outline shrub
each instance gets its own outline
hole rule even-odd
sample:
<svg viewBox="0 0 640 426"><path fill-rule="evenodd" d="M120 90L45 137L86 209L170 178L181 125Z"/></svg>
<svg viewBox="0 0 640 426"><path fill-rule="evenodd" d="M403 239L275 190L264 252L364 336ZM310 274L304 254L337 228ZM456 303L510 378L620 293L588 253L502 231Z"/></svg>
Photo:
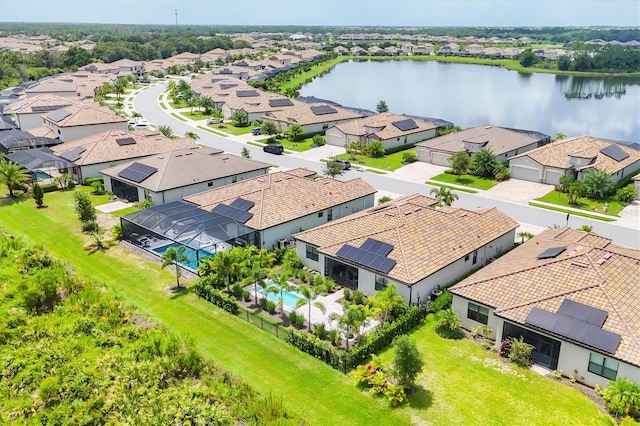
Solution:
<svg viewBox="0 0 640 426"><path fill-rule="evenodd" d="M240 284L238 282L231 287L232 291L233 294L236 299L240 299L242 296L243 290Z"/></svg>
<svg viewBox="0 0 640 426"><path fill-rule="evenodd" d="M267 301L266 307L267 311L271 314L274 314L276 310L276 304L272 301Z"/></svg>
<svg viewBox="0 0 640 426"><path fill-rule="evenodd" d="M334 329L333 329L329 331L328 335L329 339L332 344L332 345L337 346L339 341L339 337L340 337L338 330Z"/></svg>
<svg viewBox="0 0 640 426"><path fill-rule="evenodd" d="M84 184L88 186L92 186L94 182L99 182L103 184L104 186L104 179L101 177L91 177L85 179Z"/></svg>
<svg viewBox="0 0 640 426"><path fill-rule="evenodd" d="M268 304L267 306L268 301L266 297L264 297L259 300L259 304L263 310L267 310Z"/></svg>
<svg viewBox="0 0 640 426"><path fill-rule="evenodd" d="M367 155L373 158L379 158L384 156L385 155L385 151L383 143L379 141L373 141L366 145L366 147Z"/></svg>
<svg viewBox="0 0 640 426"><path fill-rule="evenodd" d="M530 363L530 356L533 349L533 346L524 342L523 337L511 339L511 345L508 356L510 360L517 364L521 366L528 366Z"/></svg>
<svg viewBox="0 0 640 426"><path fill-rule="evenodd" d="M456 312L450 308L448 309L442 310L436 313L436 327L439 329L443 329L450 332L454 332L459 330L463 326L460 319Z"/></svg>
<svg viewBox="0 0 640 426"><path fill-rule="evenodd" d="M295 318L295 326L298 328L303 328L305 319L303 315L297 315Z"/></svg>
<svg viewBox="0 0 640 426"><path fill-rule="evenodd" d="M353 292L353 299L355 304L362 305L365 297L363 291L359 290L355 290L357 291Z"/></svg>
<svg viewBox="0 0 640 426"><path fill-rule="evenodd" d="M450 174L454 175L455 174L453 169L445 169L444 172L446 174Z"/></svg>
<svg viewBox="0 0 640 426"><path fill-rule="evenodd" d="M627 416L636 417L640 416L640 386L632 382L625 378L618 378L607 385L603 393L603 398L610 412L618 416Z"/></svg>
<svg viewBox="0 0 640 426"><path fill-rule="evenodd" d="M226 311L234 315L237 315L239 309L235 299L222 293L220 290L214 289L199 281L194 287L194 291L198 297L200 297L208 301Z"/></svg>
<svg viewBox="0 0 640 426"><path fill-rule="evenodd" d="M638 194L637 190L635 188L633 183L632 183L622 188L618 189L615 196L618 201L625 203L629 203L633 201Z"/></svg>
<svg viewBox="0 0 640 426"><path fill-rule="evenodd" d="M40 383L38 395L41 400L46 404L44 405L50 405L52 401L58 397L59 391L59 381L57 377L47 377Z"/></svg>
<svg viewBox="0 0 640 426"><path fill-rule="evenodd" d="M402 163L406 164L411 163L417 161L417 156L416 152L412 151L407 151L402 154Z"/></svg>
<svg viewBox="0 0 640 426"><path fill-rule="evenodd" d="M319 324L315 325L315 333L318 338L324 340L326 337L327 332L324 324Z"/></svg>
<svg viewBox="0 0 640 426"><path fill-rule="evenodd" d="M404 387L400 385L387 384L386 389L384 393L391 406L394 407L398 406L408 401L405 392Z"/></svg>
<svg viewBox="0 0 640 426"><path fill-rule="evenodd" d="M320 146L324 146L326 142L325 143L325 138L321 135L319 134L315 134L312 139L313 143L313 146L319 147Z"/></svg>
<svg viewBox="0 0 640 426"><path fill-rule="evenodd" d="M251 293L247 290L243 290L242 295L243 299L245 302L249 302L251 299Z"/></svg>
<svg viewBox="0 0 640 426"><path fill-rule="evenodd" d="M54 183L49 183L51 184L45 184L41 185L41 188L44 193L53 192L58 190L59 189L58 185Z"/></svg>
<svg viewBox="0 0 640 426"><path fill-rule="evenodd" d="M120 223L118 223L113 227L112 232L114 240L119 241L121 241L123 238L123 234L122 227Z"/></svg>
<svg viewBox="0 0 640 426"><path fill-rule="evenodd" d="M452 295L446 288L435 300L430 303L429 308L430 312L434 313L451 308L452 304Z"/></svg>
<svg viewBox="0 0 640 426"><path fill-rule="evenodd" d="M291 324L294 325L296 324L296 322L298 315L295 311L291 311L289 315L289 319Z"/></svg>
<svg viewBox="0 0 640 426"><path fill-rule="evenodd" d="M348 301L351 301L352 297L352 294L350 289L346 288L344 290L344 299Z"/></svg>
<svg viewBox="0 0 640 426"><path fill-rule="evenodd" d="M378 205L383 204L392 200L393 199L389 196L386 195L381 197L378 200Z"/></svg>
<svg viewBox="0 0 640 426"><path fill-rule="evenodd" d="M505 339L500 342L499 351L499 355L506 358L509 354L511 349L511 340L509 339Z"/></svg>

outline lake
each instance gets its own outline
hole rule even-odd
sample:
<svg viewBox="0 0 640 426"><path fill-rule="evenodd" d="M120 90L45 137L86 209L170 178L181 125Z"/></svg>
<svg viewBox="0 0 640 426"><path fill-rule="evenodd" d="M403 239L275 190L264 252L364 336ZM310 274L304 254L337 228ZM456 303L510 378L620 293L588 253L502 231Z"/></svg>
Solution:
<svg viewBox="0 0 640 426"><path fill-rule="evenodd" d="M378 101L384 99L392 112L446 119L463 128L486 124L540 131L553 136L559 132L571 136L586 134L602 138L640 143L640 78L610 77L601 78L566 76L547 74L526 74L491 66L449 63L433 61L350 61L339 64L329 73L315 79L300 90L301 96L313 96L334 101L342 105L374 110Z"/></svg>

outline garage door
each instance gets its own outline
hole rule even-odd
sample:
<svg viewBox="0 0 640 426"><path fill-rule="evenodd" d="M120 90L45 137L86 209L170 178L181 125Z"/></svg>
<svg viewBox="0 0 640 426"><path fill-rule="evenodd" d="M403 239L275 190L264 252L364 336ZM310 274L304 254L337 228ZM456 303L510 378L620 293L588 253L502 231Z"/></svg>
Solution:
<svg viewBox="0 0 640 426"><path fill-rule="evenodd" d="M450 166L450 163L448 162L449 154L443 153L433 152L432 155L432 163L438 165L448 167Z"/></svg>
<svg viewBox="0 0 640 426"><path fill-rule="evenodd" d="M539 170L525 167L517 166L513 165L511 169L511 178L519 179L534 182L539 182Z"/></svg>
<svg viewBox="0 0 640 426"><path fill-rule="evenodd" d="M560 172L547 170L545 173L544 182L544 183L552 185L557 185L561 182L559 182L560 178L562 175Z"/></svg>
<svg viewBox="0 0 640 426"><path fill-rule="evenodd" d="M430 150L417 148L417 160L423 162L429 162L429 151Z"/></svg>

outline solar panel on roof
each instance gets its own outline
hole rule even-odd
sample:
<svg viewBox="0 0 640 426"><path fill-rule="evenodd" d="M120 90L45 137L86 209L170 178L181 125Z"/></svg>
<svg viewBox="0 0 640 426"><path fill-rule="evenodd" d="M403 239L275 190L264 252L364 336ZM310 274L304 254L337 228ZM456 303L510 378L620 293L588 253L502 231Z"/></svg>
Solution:
<svg viewBox="0 0 640 426"><path fill-rule="evenodd" d="M253 90L239 90L235 92L238 97L255 97L259 96L259 93L257 91Z"/></svg>
<svg viewBox="0 0 640 426"><path fill-rule="evenodd" d="M273 99L269 100L269 105L272 107L277 107L292 106L294 105L292 101L287 98L283 98L285 99Z"/></svg>
<svg viewBox="0 0 640 426"><path fill-rule="evenodd" d="M598 327L602 327L608 315L607 311L602 310L565 298L558 310L557 313L563 315L591 324Z"/></svg>
<svg viewBox="0 0 640 426"><path fill-rule="evenodd" d="M406 131L416 129L418 128L418 126L413 119L406 119L404 120L396 121L391 123L395 126L395 127L402 131Z"/></svg>
<svg viewBox="0 0 640 426"><path fill-rule="evenodd" d="M43 112L54 111L65 107L70 105L68 104L65 105L44 105L34 106L30 109L34 112Z"/></svg>
<svg viewBox="0 0 640 426"><path fill-rule="evenodd" d="M556 247L554 248L550 248L544 251L537 256L537 259L543 259L554 258L566 250L566 247Z"/></svg>
<svg viewBox="0 0 640 426"><path fill-rule="evenodd" d="M231 88L236 87L239 85L237 84L220 84L220 88L223 90L226 90Z"/></svg>
<svg viewBox="0 0 640 426"><path fill-rule="evenodd" d="M355 247L345 244L336 252L337 256L351 261L367 267L376 271L386 274L395 266L396 261L374 253Z"/></svg>
<svg viewBox="0 0 640 426"><path fill-rule="evenodd" d="M128 137L129 138L124 138L116 139L116 143L120 146L122 146L136 144L136 140L134 138Z"/></svg>
<svg viewBox="0 0 640 426"><path fill-rule="evenodd" d="M212 211L212 212L216 213L234 220L240 223L246 223L254 215L251 213L249 213L238 208L230 206L223 204L217 204Z"/></svg>
<svg viewBox="0 0 640 426"><path fill-rule="evenodd" d="M372 238L368 238L361 246L360 248L378 255L386 257L393 249L393 245L385 243L381 241Z"/></svg>
<svg viewBox="0 0 640 426"><path fill-rule="evenodd" d="M71 113L65 109L59 109L47 115L47 118L51 120L51 121L58 122L71 115Z"/></svg>
<svg viewBox="0 0 640 426"><path fill-rule="evenodd" d="M158 171L156 168L136 162L135 162L130 165L118 173L118 176L132 181L136 183L140 183Z"/></svg>
<svg viewBox="0 0 640 426"><path fill-rule="evenodd" d="M319 106L311 106L310 108L312 112L316 115L323 115L337 113L336 109L328 105L321 105Z"/></svg>
<svg viewBox="0 0 640 426"><path fill-rule="evenodd" d="M86 151L86 148L82 147L76 147L69 150L63 152L58 155L60 157L66 160L73 162L79 159L81 154Z"/></svg>
<svg viewBox="0 0 640 426"><path fill-rule="evenodd" d="M609 157L618 162L623 160L629 157L629 154L621 149L618 145L612 144L600 150L601 153Z"/></svg>
<svg viewBox="0 0 640 426"><path fill-rule="evenodd" d="M242 198L237 198L237 199L233 201L229 206L237 208L246 212L247 211L255 205L256 204L252 201L247 200Z"/></svg>
<svg viewBox="0 0 640 426"><path fill-rule="evenodd" d="M533 307L525 320L525 324L533 326L573 340L603 351L612 354L614 353L621 339L620 335L608 331L589 323L557 313L549 312L536 307Z"/></svg>

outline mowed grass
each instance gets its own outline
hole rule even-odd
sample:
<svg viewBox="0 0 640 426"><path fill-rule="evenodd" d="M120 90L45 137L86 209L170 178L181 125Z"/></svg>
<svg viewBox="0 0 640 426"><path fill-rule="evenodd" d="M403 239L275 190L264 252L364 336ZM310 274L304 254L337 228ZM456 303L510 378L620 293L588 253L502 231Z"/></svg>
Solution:
<svg viewBox="0 0 640 426"><path fill-rule="evenodd" d="M456 185L465 186L482 190L487 190L495 186L493 179L471 175L461 175L458 177L457 175L442 173L444 174L437 175L431 178L430 180L448 183Z"/></svg>
<svg viewBox="0 0 640 426"><path fill-rule="evenodd" d="M596 405L580 392L568 386L540 376L527 369L503 362L495 353L486 351L469 339L451 340L440 337L434 330L435 322L431 314L427 319L426 325L411 333L425 361L425 367L418 379L419 390L410 397L410 403L400 410L409 415L420 417L421 421L413 421L417 424L450 425L601 425L613 424L608 416L600 412ZM392 363L393 349L387 349L380 357L387 363Z"/></svg>
<svg viewBox="0 0 640 426"><path fill-rule="evenodd" d="M355 155L355 159L352 159L351 155L346 153L337 155L336 158L348 160L353 164L366 166L388 171L393 171L405 165L403 162L403 153L410 152L416 153L415 147L410 149L386 155L382 157L376 158L369 157L365 155Z"/></svg>
<svg viewBox="0 0 640 426"><path fill-rule="evenodd" d="M594 200L586 197L582 197L578 200L578 204L573 205L568 203L568 194L554 190L535 200L541 201L561 206L573 208L577 209L605 214L613 216L617 216L626 206L626 204L622 204L612 197L602 200ZM608 204L606 211L605 210L605 203Z"/></svg>
<svg viewBox="0 0 640 426"><path fill-rule="evenodd" d="M236 127L235 125L227 124L218 124L209 126L215 129L219 129L222 132L226 132L226 133L238 136L250 133L251 129L252 129L251 125L243 127Z"/></svg>
<svg viewBox="0 0 640 426"><path fill-rule="evenodd" d="M307 138L296 141L292 141L286 138L276 138L275 142L284 146L287 150L299 152L303 152L314 148L312 138ZM268 143L269 137L264 139L259 139L257 142L264 144Z"/></svg>
<svg viewBox="0 0 640 426"><path fill-rule="evenodd" d="M203 355L220 367L240 376L264 395L272 394L275 398L282 398L286 406L313 425L399 425L410 424L409 415L390 409L385 400L373 400L356 389L352 379L236 317L227 314L189 292L171 297L164 290L176 280L170 271L161 271L158 266L118 246L112 247L107 251L90 254L81 247L88 238L80 232L80 225L74 213L72 192L54 192L45 195L46 209L36 209L33 200L27 196L17 201L5 202L0 205L0 230L23 237L30 243L44 245L53 255L70 263L80 275L105 284L107 288L148 315L154 320L193 340Z"/></svg>

